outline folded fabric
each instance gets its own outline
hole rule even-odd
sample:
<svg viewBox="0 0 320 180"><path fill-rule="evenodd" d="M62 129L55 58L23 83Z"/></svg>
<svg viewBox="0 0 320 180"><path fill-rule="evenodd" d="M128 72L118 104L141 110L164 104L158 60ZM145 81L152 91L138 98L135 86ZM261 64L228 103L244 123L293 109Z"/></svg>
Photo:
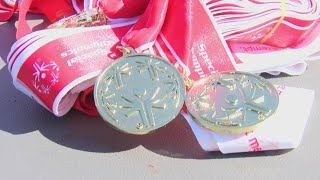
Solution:
<svg viewBox="0 0 320 180"><path fill-rule="evenodd" d="M62 116L70 110L77 98L79 93L93 85L97 74L121 54L116 51L116 46L120 44L120 39L132 26L136 22L136 18L125 23L121 23L113 25L85 28L55 29L49 29L30 34L15 43L8 56L8 68L12 76L14 85L21 91L34 99L57 116Z"/></svg>
<svg viewBox="0 0 320 180"><path fill-rule="evenodd" d="M206 5L210 12L214 17L218 25L219 30L221 31L225 39L227 40L239 42L247 42L264 43L279 47L288 47L294 45L304 33L311 29L319 18L320 14L320 2L317 0L272 0L268 1L258 0L248 0L244 1L238 0L205 0Z"/></svg>
<svg viewBox="0 0 320 180"><path fill-rule="evenodd" d="M0 21L5 21L9 20L12 16L14 12L18 11L22 12L21 11L22 8L25 14L26 12L30 13L43 14L47 17L50 22L54 22L61 18L75 14L75 10L73 8L71 0L58 0L54 1L48 0L21 0L23 1L15 0L3 0L1 1L0 2ZM5 1L12 2L12 4L5 3L7 2ZM13 12L13 13L9 15L8 12Z"/></svg>
<svg viewBox="0 0 320 180"><path fill-rule="evenodd" d="M18 89L35 99L41 104L58 116L62 116L69 111L72 105L76 102L76 108L89 114L96 115L95 107L89 108L94 105L91 93L95 78L101 70L120 55L115 49L115 46L120 44L133 47L139 52L152 53L167 59L182 73L187 74L191 80L198 80L215 72L237 70L246 71L255 73L268 72L275 74L279 71L295 74L301 73L307 68L303 60L307 55L299 52L305 47L315 50L309 53L314 53L320 49L317 36L312 40L306 37L304 41L299 41L303 48L297 46L294 50L286 52L282 49L275 49L259 51L249 51L252 45L231 42L227 43L219 32L215 30L216 25L205 4L198 1L170 1L152 0L142 16L134 18L121 18L108 20L109 25L96 27L56 29L47 29L29 34L18 40L12 47L7 59L9 70L13 78L14 83ZM260 49L267 49L272 47L259 44ZM77 101L78 93L82 93ZM309 34L316 34L316 30ZM243 53L246 49L248 52Z"/></svg>
<svg viewBox="0 0 320 180"><path fill-rule="evenodd" d="M319 1L315 0L299 0L263 1L249 0L245 1L235 0L201 0L214 18L217 23L217 27L227 41L264 43L278 47L288 47L293 45L307 32L312 29L315 23L319 18L320 14ZM102 8L107 16L111 18L130 17L136 16L142 14L147 6L148 0L139 1L139 4L135 1L117 1L113 0L109 1L99 0L86 0L82 1L78 0L73 3L74 7L77 11L92 8L98 7ZM183 1L178 4L183 6ZM174 1L172 0L168 3L174 3ZM191 9L187 11L192 11Z"/></svg>
<svg viewBox="0 0 320 180"><path fill-rule="evenodd" d="M12 17L18 6L18 3L16 2L13 4L9 4L4 1L0 1L0 22L7 21Z"/></svg>

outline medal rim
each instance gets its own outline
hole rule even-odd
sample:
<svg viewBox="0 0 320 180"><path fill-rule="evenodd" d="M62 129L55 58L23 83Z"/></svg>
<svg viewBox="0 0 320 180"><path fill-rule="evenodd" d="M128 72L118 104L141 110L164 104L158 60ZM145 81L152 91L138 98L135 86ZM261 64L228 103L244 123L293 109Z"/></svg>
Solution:
<svg viewBox="0 0 320 180"><path fill-rule="evenodd" d="M129 54L123 53L123 56L120 57L116 59L104 69L102 70L98 76L98 77L95 82L94 89L94 101L97 108L99 114L105 122L106 122L110 125L115 129L128 134L139 135L149 134L165 126L171 122L176 118L183 107L187 96L186 88L183 80L178 70L167 60L161 57L152 54L142 53L137 53L132 50L130 47L131 53ZM160 126L156 126L150 130L138 131L128 131L124 129L120 129L116 124L108 120L110 117L106 115L103 115L103 110L102 105L97 101L99 93L98 90L98 85L103 81L103 77L106 72L111 68L118 63L122 61L129 61L125 58L135 57L136 56L142 56L151 58L156 59L160 61L162 61L167 65L176 70L176 74L178 74L177 78L178 78L181 84L180 88L182 88L179 101L179 105L176 111L171 116L167 117L167 122Z"/></svg>
<svg viewBox="0 0 320 180"><path fill-rule="evenodd" d="M259 127L263 121L260 123L255 124L250 126L246 126L238 128L230 127L219 126L219 127L211 125L206 125L208 124L203 123L195 117L194 116L190 114L192 120L202 127L216 133L223 134L233 134L235 135L253 131Z"/></svg>
<svg viewBox="0 0 320 180"><path fill-rule="evenodd" d="M275 92L276 104L276 105L273 111L271 111L270 115L266 117L266 119L260 121L256 121L256 123L250 125L244 126L224 126L207 123L201 117L197 118L199 116L196 114L191 110L193 107L190 107L188 103L190 96L188 92L185 102L187 110L190 115L195 122L199 125L214 132L220 133L223 134L241 134L243 133L252 131L259 127L259 125L276 113L277 110L279 106L279 96L276 89L272 83L260 76L251 73L240 71L221 71L223 72L218 72L210 75L197 81L193 85L190 89L189 92L194 88L196 84L208 79L212 76L214 75L225 74L240 74L252 76L257 79L264 82L270 87L271 87L273 92Z"/></svg>

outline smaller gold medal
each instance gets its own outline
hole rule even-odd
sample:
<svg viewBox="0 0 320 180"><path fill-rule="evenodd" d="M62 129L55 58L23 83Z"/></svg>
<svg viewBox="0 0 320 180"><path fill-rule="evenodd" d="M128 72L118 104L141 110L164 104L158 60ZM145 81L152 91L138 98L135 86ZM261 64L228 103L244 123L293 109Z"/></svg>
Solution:
<svg viewBox="0 0 320 180"><path fill-rule="evenodd" d="M122 48L123 56L117 59L100 74L96 82L94 92L95 103L98 110L103 119L117 129L124 132L132 134L146 134L155 130L165 125L175 118L180 111L184 103L186 96L186 91L184 83L177 69L164 59L150 54L141 54L135 53L133 49L126 48Z"/></svg>
<svg viewBox="0 0 320 180"><path fill-rule="evenodd" d="M262 122L273 114L277 108L279 102L279 98L276 90L273 85L261 77L249 73L241 72L223 72L219 73L213 74L194 83L187 96L186 103L187 108L192 117L198 124L215 132L221 133L236 134L248 132L253 130Z"/></svg>

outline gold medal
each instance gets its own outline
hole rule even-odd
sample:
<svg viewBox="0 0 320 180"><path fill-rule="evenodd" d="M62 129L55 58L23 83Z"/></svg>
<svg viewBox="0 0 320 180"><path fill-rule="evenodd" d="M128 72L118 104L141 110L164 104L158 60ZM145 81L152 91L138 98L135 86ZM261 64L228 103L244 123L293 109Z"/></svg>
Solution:
<svg viewBox="0 0 320 180"><path fill-rule="evenodd" d="M175 118L180 111L185 101L188 111L194 120L200 125L215 132L221 133L236 134L248 132L256 129L258 125L273 114L278 107L279 99L277 92L273 85L263 78L249 73L241 72L225 72L213 74L196 82L189 80L187 76L181 76L177 69L164 59L150 54L141 54L135 53L133 49L121 47L120 49L123 53L123 56L117 59L100 74L96 82L94 93L95 103L98 110L103 119L117 129L124 132L132 134L146 134L155 130L165 125ZM186 91L185 84L191 87L186 98Z"/></svg>
<svg viewBox="0 0 320 180"><path fill-rule="evenodd" d="M180 111L184 103L186 96L186 91L184 83L177 69L164 59L150 54L141 54L135 53L133 49L129 48L120 48L124 55L117 59L100 74L96 82L94 92L95 103L98 110L103 119L117 129L124 132L132 134L146 134L155 130L165 125L175 118Z"/></svg>
<svg viewBox="0 0 320 180"><path fill-rule="evenodd" d="M48 26L49 30L51 28L62 28L81 27L90 27L97 26L106 25L108 19L103 12L102 9L98 8L97 9L93 8L95 9L84 10L80 13L66 18L60 20Z"/></svg>
<svg viewBox="0 0 320 180"><path fill-rule="evenodd" d="M195 121L200 125L215 132L221 133L236 134L252 131L262 122L273 114L277 108L279 102L279 98L276 90L273 85L261 77L249 73L241 72L221 72L202 79L194 83L187 96L186 103L187 108L193 119Z"/></svg>

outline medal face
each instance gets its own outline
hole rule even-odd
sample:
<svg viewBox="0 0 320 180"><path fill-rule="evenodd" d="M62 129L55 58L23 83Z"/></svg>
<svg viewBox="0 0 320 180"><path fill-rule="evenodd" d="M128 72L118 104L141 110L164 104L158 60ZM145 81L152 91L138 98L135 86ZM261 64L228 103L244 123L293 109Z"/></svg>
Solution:
<svg viewBox="0 0 320 180"><path fill-rule="evenodd" d="M222 133L235 134L243 133L251 131L255 129L257 125L273 114L278 107L279 99L277 92L273 85L261 77L252 74L241 72L223 72L221 73L213 74L207 78L202 79L194 84L188 93L188 96L186 102L187 109L195 121L202 126L216 132Z"/></svg>
<svg viewBox="0 0 320 180"><path fill-rule="evenodd" d="M186 95L186 90L182 79L178 71L167 61L159 57L147 54L140 54L130 53L116 60L101 73L96 82L94 93L95 103L98 110L103 119L117 129L124 132L132 134L146 134L165 125L175 118L183 106Z"/></svg>

